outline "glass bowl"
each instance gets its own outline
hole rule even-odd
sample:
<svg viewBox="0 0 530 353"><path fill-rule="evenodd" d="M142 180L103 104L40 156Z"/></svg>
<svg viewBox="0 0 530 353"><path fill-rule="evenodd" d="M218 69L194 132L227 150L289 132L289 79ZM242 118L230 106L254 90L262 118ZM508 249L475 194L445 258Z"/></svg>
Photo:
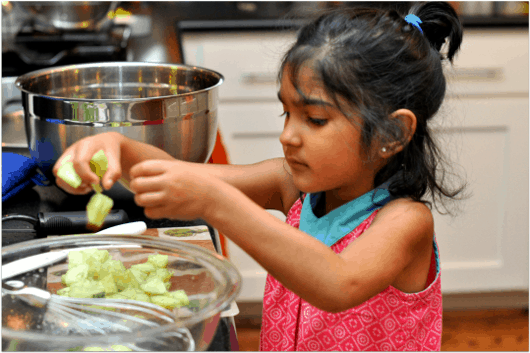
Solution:
<svg viewBox="0 0 530 353"><path fill-rule="evenodd" d="M33 255L54 251L92 246L108 250L111 257L121 260L127 269L133 264L145 262L150 254L160 253L169 256L168 268L173 275L169 291L184 290L190 299L189 305L171 310L174 315L175 323L139 330L128 333L87 334L81 330L60 330L61 323L46 324L48 310L31 306L14 296L2 293L2 350L31 351L42 351L103 350L126 346L135 350L158 351L181 351L206 350L213 339L220 319L220 313L229 306L238 294L241 286L241 277L235 266L223 257L198 246L181 241L162 240L148 236L114 235L81 235L57 237L30 241L8 246L2 248L2 263L4 264ZM68 258L54 264L8 279L21 281L30 286L45 289L53 293L64 287L61 281L61 276L68 268ZM126 247L131 244L139 247Z"/></svg>

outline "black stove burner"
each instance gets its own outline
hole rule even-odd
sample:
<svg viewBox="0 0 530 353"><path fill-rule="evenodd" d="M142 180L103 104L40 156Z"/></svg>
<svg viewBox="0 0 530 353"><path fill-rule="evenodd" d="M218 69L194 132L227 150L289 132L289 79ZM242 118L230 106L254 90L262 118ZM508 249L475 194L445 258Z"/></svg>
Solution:
<svg viewBox="0 0 530 353"><path fill-rule="evenodd" d="M127 47L131 31L127 25L115 25L104 31L68 31L44 32L40 31L30 23L26 23L16 36L12 51L2 52L2 77L19 76L28 72L44 68L66 65L94 62L127 61Z"/></svg>

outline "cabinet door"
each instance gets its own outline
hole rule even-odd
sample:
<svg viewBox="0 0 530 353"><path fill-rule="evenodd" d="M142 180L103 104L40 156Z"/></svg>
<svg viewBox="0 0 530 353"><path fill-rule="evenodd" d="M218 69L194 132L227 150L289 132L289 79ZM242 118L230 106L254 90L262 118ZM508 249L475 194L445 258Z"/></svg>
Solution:
<svg viewBox="0 0 530 353"><path fill-rule="evenodd" d="M279 116L282 112L282 105L278 102L247 102L231 103L224 101L219 104L219 127L223 135L223 139L231 164L250 164L259 162L270 158L283 157L283 152L279 137L282 131L284 118ZM253 259L232 241L227 240L231 261L240 272L243 278L242 288L237 300L241 302L250 301L261 301L263 297L267 272ZM267 211L284 222L286 218L283 213L273 210Z"/></svg>
<svg viewBox="0 0 530 353"><path fill-rule="evenodd" d="M461 204L462 212L454 218L435 213L435 228L439 245L442 264L442 287L445 293L454 292L509 290L528 290L528 201L528 99L518 98L491 98L485 99L448 99L436 119L443 121L433 129L440 140L439 147L447 152L456 169L466 180L469 186L470 197Z"/></svg>
<svg viewBox="0 0 530 353"><path fill-rule="evenodd" d="M201 66L218 71L225 77L225 81L220 88L219 96L221 101L249 99L261 99L276 100L277 84L277 78L281 59L295 39L295 32L291 31L258 32L246 31L239 32L199 33L185 33L182 37L185 61L187 64Z"/></svg>

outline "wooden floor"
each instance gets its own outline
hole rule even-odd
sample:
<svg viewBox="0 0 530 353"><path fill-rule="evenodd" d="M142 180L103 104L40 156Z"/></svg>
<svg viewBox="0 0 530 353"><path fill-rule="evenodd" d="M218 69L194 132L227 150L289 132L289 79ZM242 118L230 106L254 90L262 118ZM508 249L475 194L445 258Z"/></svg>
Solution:
<svg viewBox="0 0 530 353"><path fill-rule="evenodd" d="M528 310L512 309L503 310L497 309L494 310L450 311L444 312L443 320L442 351L529 351L529 337ZM236 315L236 325L240 351L257 351L259 347L259 327L252 327L248 324L248 320L239 324Z"/></svg>

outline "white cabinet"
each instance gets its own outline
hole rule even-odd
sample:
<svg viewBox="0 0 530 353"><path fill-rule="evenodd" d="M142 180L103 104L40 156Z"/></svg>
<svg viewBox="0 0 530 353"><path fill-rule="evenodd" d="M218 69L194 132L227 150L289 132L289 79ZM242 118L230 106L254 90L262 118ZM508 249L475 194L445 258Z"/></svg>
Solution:
<svg viewBox="0 0 530 353"><path fill-rule="evenodd" d="M461 203L462 212L455 218L434 213L436 231L442 259L443 293L507 290L528 290L528 30L465 30L462 51L457 55L454 68L448 67L449 81L446 101L434 121L433 129L441 147L469 184L470 198ZM278 88L276 79L281 58L295 38L294 32L254 32L220 33L184 33L183 40L185 63L213 69L224 75L225 81L220 91L219 123L231 164L248 164L283 155L279 137L283 127L282 108L276 97ZM266 271L233 243L228 241L231 260L243 274L243 286L239 301L258 301L262 299ZM269 211L284 221L286 217L279 212Z"/></svg>

